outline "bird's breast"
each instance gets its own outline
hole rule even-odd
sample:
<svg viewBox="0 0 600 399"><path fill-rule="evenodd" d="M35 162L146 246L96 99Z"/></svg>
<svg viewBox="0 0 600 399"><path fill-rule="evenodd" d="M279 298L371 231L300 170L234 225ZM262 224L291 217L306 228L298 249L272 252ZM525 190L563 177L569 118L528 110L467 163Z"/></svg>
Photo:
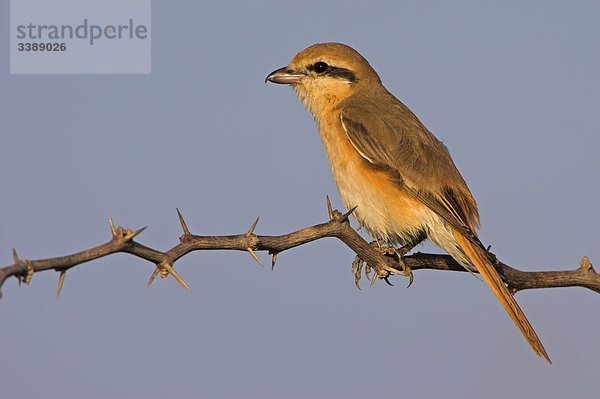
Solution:
<svg viewBox="0 0 600 399"><path fill-rule="evenodd" d="M357 207L354 214L359 223L366 228L373 237L389 242L406 242L417 236L432 217L431 211L407 193L396 183L391 180L387 173L371 164L355 149L344 130L338 114L326 120L317 120L321 136L341 198L347 208Z"/></svg>

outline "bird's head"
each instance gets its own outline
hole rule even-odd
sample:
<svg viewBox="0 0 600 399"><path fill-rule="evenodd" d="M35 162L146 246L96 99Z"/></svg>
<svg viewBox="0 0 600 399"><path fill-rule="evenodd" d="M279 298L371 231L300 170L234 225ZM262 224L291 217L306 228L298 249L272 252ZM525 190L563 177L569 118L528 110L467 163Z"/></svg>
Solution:
<svg viewBox="0 0 600 399"><path fill-rule="evenodd" d="M291 85L305 106L318 118L321 112L326 112L363 88L381 84L379 77L367 60L351 47L337 43L323 43L313 45L299 52L286 67L279 68L267 76L266 80L274 83Z"/></svg>

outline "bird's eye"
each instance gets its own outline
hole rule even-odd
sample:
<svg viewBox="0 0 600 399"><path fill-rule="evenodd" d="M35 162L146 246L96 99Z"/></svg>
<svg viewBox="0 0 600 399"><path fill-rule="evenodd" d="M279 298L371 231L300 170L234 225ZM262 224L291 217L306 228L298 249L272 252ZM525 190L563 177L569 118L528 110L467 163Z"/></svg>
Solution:
<svg viewBox="0 0 600 399"><path fill-rule="evenodd" d="M327 63L320 61L318 62L316 62L313 67L315 72L320 74L325 72L328 70L329 66Z"/></svg>

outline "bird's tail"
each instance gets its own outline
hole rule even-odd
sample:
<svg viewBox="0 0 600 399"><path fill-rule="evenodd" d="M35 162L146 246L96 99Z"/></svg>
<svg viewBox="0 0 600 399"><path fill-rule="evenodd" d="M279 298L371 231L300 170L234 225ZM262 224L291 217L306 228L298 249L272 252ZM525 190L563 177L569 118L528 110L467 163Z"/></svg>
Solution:
<svg viewBox="0 0 600 399"><path fill-rule="evenodd" d="M544 357L551 365L551 361L542 343L513 296L508 290L498 273L491 263L484 249L475 245L457 231L453 229L452 234L466 255L493 292L515 324L519 329L536 354Z"/></svg>

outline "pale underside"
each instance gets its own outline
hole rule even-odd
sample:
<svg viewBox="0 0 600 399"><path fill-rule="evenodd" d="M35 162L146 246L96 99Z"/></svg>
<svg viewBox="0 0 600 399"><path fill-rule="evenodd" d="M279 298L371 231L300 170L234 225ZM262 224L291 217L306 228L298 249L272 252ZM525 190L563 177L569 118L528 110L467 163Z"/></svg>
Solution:
<svg viewBox="0 0 600 399"><path fill-rule="evenodd" d="M365 228L372 237L387 244L401 244L412 243L424 232L428 238L447 252L467 269L473 270L471 263L460 248L453 235L450 227L443 219L417 199L404 192L384 171L373 169L369 159L360 153L344 134L344 130L338 117L328 121L318 121L322 139L340 195L347 210L356 207L354 215L361 226ZM328 124L341 124L334 127Z"/></svg>

